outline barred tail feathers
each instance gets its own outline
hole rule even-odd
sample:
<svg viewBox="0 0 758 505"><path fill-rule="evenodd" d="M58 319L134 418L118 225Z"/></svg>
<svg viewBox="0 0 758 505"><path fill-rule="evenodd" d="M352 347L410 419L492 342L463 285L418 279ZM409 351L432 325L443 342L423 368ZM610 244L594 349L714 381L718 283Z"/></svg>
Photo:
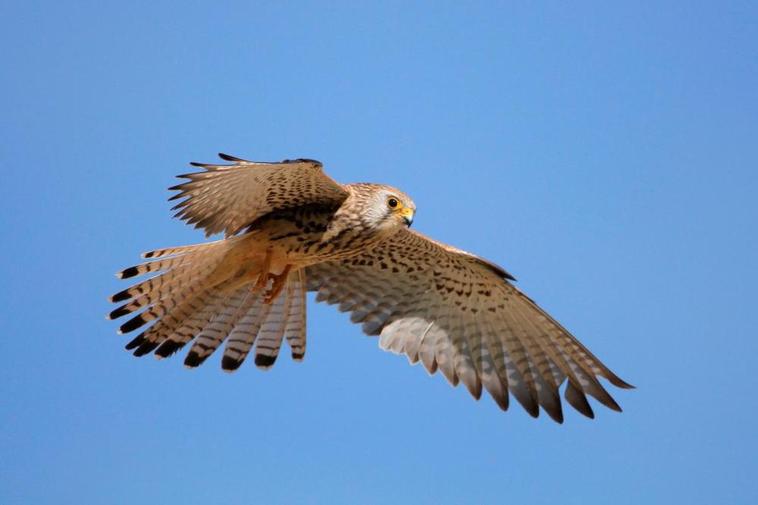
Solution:
<svg viewBox="0 0 758 505"><path fill-rule="evenodd" d="M302 360L305 350L305 273L302 269L290 272L284 288L272 303L265 303L266 290L255 289L263 261L257 262L252 243L243 236L209 243L156 250L144 254L150 261L124 270L117 275L123 279L149 274L156 274L112 296L111 302L126 302L110 313L108 319L115 319L141 311L121 326L119 332L128 333L153 321L152 325L126 345L138 357L154 351L157 358L170 356L194 340L192 348L186 357L185 365L192 367L199 366L226 340L222 368L228 371L237 370L251 349L256 344L256 365L268 369L276 360L282 340L286 337L294 359ZM239 261L242 253L247 261Z"/></svg>
<svg viewBox="0 0 758 505"><path fill-rule="evenodd" d="M306 345L305 326L306 317L305 294L305 274L303 270L297 270L289 273L286 283L279 296L270 304L265 303L262 295L240 315L227 337L222 360L222 368L230 372L238 369L255 346L255 365L262 369L269 369L277 359L284 338L290 346L293 360L299 361L303 359Z"/></svg>

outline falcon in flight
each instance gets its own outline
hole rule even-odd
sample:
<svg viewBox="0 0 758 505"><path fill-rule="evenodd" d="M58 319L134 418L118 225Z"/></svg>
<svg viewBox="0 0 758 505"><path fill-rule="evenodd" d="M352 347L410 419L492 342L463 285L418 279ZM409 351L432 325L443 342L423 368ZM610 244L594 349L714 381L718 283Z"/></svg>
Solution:
<svg viewBox="0 0 758 505"><path fill-rule="evenodd" d="M258 368L272 367L285 339L295 360L303 360L306 347L306 291L317 292L316 300L339 305L369 335L378 335L381 348L406 356L411 363L421 362L431 375L439 370L453 386L461 382L477 400L485 388L503 411L509 407L509 393L535 418L541 408L558 423L564 419L558 390L565 381L564 398L584 416L595 417L586 394L615 411L622 410L598 380L600 376L619 388L632 387L614 374L562 326L512 284L515 279L502 268L478 256L431 239L410 229L416 207L404 192L386 185L362 183L341 185L324 174L321 163L306 158L275 163L253 162L221 154L229 164L191 164L203 170L178 176L187 181L173 187L176 216L211 235L224 232L224 239L207 243L156 250L142 254L148 261L116 274L123 279L146 275L152 276L110 297L111 302L122 304L107 316L111 319L132 315L120 328L119 333L143 330L125 346L137 356L153 353L160 358L168 357L191 343L184 365L196 368L224 344L221 367L234 372L252 351Z"/></svg>

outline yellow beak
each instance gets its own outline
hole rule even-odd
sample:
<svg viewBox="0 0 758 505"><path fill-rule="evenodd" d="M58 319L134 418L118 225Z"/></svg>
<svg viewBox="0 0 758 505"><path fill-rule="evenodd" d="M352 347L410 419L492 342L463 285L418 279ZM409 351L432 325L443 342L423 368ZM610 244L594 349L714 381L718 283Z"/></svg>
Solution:
<svg viewBox="0 0 758 505"><path fill-rule="evenodd" d="M401 217L404 219L409 228L412 224L414 216L414 210L409 207L404 207L400 212Z"/></svg>

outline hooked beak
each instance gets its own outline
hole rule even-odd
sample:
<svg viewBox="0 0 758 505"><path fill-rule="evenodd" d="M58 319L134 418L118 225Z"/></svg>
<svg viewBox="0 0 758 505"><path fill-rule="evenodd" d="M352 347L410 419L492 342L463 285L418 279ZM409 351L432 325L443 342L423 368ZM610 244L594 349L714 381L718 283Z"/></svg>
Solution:
<svg viewBox="0 0 758 505"><path fill-rule="evenodd" d="M410 208L407 208L407 207L402 210L400 214L403 219L408 227L412 226L414 215L414 211Z"/></svg>

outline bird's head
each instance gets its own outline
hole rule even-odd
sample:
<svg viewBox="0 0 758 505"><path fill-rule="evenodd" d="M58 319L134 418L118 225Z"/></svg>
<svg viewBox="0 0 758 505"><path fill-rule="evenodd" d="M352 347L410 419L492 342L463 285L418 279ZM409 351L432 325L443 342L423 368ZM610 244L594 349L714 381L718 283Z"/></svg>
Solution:
<svg viewBox="0 0 758 505"><path fill-rule="evenodd" d="M407 228L411 226L416 212L416 206L410 197L398 189L389 186L381 185L363 185L365 202L365 206L363 210L363 217L376 230L384 233L396 231L402 228Z"/></svg>

